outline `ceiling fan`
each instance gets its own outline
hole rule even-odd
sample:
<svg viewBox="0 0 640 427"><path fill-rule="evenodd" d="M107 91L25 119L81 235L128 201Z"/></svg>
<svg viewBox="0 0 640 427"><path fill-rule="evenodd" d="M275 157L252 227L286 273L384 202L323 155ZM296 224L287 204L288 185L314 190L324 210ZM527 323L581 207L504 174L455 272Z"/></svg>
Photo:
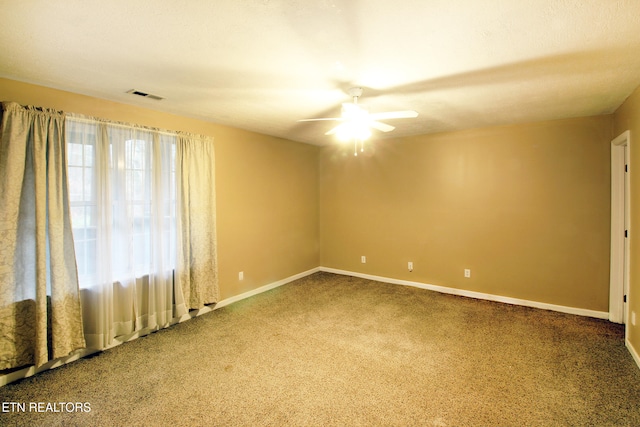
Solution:
<svg viewBox="0 0 640 427"><path fill-rule="evenodd" d="M298 120L299 122L314 121L337 121L342 122L325 133L327 135L335 135L340 140L345 141L354 140L354 155L357 155L358 144L360 146L360 151L363 151L364 141L371 136L371 128L384 132L389 132L395 129L395 127L379 121L380 120L407 118L413 118L418 116L418 112L411 110L374 113L369 113L367 109L358 104L358 98L362 95L363 89L359 87L354 87L349 90L349 94L353 99L352 103L342 103L341 117L327 118L315 118Z"/></svg>

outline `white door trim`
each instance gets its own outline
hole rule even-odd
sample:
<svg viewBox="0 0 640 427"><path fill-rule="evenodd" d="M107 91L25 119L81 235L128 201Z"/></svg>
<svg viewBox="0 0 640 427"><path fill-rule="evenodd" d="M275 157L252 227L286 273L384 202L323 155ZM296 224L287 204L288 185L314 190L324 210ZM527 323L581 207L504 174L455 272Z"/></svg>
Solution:
<svg viewBox="0 0 640 427"><path fill-rule="evenodd" d="M629 183L630 165L625 160L625 150L627 159L630 159L630 131L628 130L611 141L611 237L610 272L609 320L618 323L626 323L626 305L623 301L625 293L628 288L629 274L629 237L625 238L625 231L630 234L629 221ZM625 174L625 163L626 163L629 171Z"/></svg>

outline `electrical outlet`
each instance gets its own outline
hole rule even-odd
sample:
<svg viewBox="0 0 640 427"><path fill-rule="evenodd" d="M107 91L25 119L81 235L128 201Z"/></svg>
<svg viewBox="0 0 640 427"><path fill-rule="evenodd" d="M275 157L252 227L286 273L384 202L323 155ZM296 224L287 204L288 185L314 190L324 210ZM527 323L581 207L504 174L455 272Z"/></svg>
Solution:
<svg viewBox="0 0 640 427"><path fill-rule="evenodd" d="M413 271L413 262L408 262L408 269L410 272Z"/></svg>
<svg viewBox="0 0 640 427"><path fill-rule="evenodd" d="M366 256L361 256L361 263L364 263L362 264L366 263Z"/></svg>
<svg viewBox="0 0 640 427"><path fill-rule="evenodd" d="M241 272L239 272L238 277L239 281L242 281L244 278L244 274L241 270Z"/></svg>
<svg viewBox="0 0 640 427"><path fill-rule="evenodd" d="M471 270L469 269L464 269L464 277L466 278L470 278L471 276Z"/></svg>
<svg viewBox="0 0 640 427"><path fill-rule="evenodd" d="M632 311L631 314L631 323L634 327L636 324L636 315L635 311Z"/></svg>

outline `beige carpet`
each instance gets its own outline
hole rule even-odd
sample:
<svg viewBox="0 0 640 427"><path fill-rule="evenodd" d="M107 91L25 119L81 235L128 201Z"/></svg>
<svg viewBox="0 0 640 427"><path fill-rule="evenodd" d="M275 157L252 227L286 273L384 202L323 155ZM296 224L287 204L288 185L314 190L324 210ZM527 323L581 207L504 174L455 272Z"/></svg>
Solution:
<svg viewBox="0 0 640 427"><path fill-rule="evenodd" d="M173 426L281 426L361 426L384 425L465 426L640 426L640 371L623 344L623 327L606 321L441 294L414 288L325 273L316 274L102 353L0 388L2 402L23 402L27 412L0 413L0 425ZM86 402L91 412L29 412L29 404L41 402L44 411L48 402Z"/></svg>

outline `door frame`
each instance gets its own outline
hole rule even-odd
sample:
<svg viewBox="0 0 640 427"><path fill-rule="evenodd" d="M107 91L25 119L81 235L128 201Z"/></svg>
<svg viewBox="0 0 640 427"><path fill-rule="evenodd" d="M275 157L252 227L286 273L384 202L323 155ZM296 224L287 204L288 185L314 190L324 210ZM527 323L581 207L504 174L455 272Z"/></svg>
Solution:
<svg viewBox="0 0 640 427"><path fill-rule="evenodd" d="M628 304L624 302L624 298L627 294L629 281L629 244L631 231L629 222L630 214L630 181L629 177L631 172L630 159L630 131L627 130L611 141L611 237L610 272L609 321L627 324L628 318L627 308Z"/></svg>

